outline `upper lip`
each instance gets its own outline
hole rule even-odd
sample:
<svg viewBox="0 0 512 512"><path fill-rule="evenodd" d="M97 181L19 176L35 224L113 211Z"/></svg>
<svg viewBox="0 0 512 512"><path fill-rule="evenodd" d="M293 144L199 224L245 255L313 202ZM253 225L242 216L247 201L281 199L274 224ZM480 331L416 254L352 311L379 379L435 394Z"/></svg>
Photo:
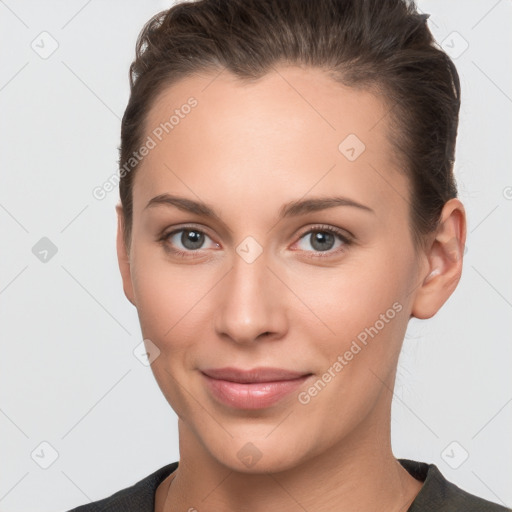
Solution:
<svg viewBox="0 0 512 512"><path fill-rule="evenodd" d="M208 369L201 370L203 374L214 379L242 383L257 383L283 381L291 380L310 375L309 373L305 373L277 368L261 367L248 370L239 369L231 367L226 368Z"/></svg>

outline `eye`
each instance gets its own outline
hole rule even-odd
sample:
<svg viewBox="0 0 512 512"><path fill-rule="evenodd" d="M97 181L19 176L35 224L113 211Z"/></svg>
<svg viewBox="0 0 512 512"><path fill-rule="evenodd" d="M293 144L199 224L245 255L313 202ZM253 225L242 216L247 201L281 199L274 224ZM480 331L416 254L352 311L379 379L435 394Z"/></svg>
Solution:
<svg viewBox="0 0 512 512"><path fill-rule="evenodd" d="M337 228L321 225L323 226L315 226L302 234L299 240L296 244L300 251L312 253L311 257L326 257L335 255L344 251L352 242L352 238ZM164 234L159 240L167 251L179 257L197 257L203 250L220 248L220 245L212 240L203 230L192 226L188 226L176 229Z"/></svg>
<svg viewBox="0 0 512 512"><path fill-rule="evenodd" d="M314 254L314 257L318 257L331 256L345 250L347 246L351 244L351 239L336 228L329 226L316 226L302 235L300 239L297 243L299 250L309 252L320 253L318 254Z"/></svg>
<svg viewBox="0 0 512 512"><path fill-rule="evenodd" d="M185 227L183 228L177 229L163 235L160 240L164 245L167 250L180 256L192 256L196 250L197 251L212 248L217 248L221 246L212 240L204 231L194 227ZM210 246L205 246L205 242L210 241Z"/></svg>

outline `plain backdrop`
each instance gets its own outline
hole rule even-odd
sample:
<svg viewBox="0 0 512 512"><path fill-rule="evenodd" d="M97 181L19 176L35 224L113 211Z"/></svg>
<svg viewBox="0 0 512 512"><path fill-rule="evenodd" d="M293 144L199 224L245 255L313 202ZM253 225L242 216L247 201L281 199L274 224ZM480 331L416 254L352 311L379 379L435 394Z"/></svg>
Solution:
<svg viewBox="0 0 512 512"><path fill-rule="evenodd" d="M92 190L116 173L121 118L128 99L128 68L133 58L136 37L148 17L173 4L169 1L84 0L0 1L0 43L2 50L0 73L1 143L0 220L1 237L0 292L0 512L64 510L114 493L178 458L177 421L149 371L132 353L142 339L135 309L124 296L115 253L117 188L101 201L93 198ZM401 356L393 404L392 437L395 456L435 463L449 480L475 494L512 507L512 390L511 377L512 239L511 235L512 191L512 80L509 54L512 47L512 2L505 0L420 1L419 8L431 14L429 25L439 43L453 56L461 78L463 97L457 151L456 176L468 216L468 235L462 279L455 293L432 320L411 320Z"/></svg>

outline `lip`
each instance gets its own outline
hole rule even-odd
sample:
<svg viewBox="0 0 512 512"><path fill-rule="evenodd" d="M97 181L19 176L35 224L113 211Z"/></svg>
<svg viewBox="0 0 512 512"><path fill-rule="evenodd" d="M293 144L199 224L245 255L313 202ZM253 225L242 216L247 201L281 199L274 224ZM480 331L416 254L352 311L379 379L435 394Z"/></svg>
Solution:
<svg viewBox="0 0 512 512"><path fill-rule="evenodd" d="M230 367L217 369L206 369L201 371L209 391L213 398L223 404L234 408L245 409L262 409L275 404L301 386L312 374L299 372L276 368L263 367L245 370Z"/></svg>

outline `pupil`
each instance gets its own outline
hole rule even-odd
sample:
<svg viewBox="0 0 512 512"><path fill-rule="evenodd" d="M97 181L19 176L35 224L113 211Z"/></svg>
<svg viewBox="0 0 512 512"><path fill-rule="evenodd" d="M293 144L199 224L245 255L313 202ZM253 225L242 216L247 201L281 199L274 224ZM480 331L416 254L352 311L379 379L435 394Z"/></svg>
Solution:
<svg viewBox="0 0 512 512"><path fill-rule="evenodd" d="M317 232L311 235L312 239L311 243L314 248L320 251L324 251L328 250L332 248L334 243L334 235L330 233L322 232Z"/></svg>
<svg viewBox="0 0 512 512"><path fill-rule="evenodd" d="M204 241L204 234L193 230L184 230L181 238L181 242L185 248L193 250L200 248Z"/></svg>

